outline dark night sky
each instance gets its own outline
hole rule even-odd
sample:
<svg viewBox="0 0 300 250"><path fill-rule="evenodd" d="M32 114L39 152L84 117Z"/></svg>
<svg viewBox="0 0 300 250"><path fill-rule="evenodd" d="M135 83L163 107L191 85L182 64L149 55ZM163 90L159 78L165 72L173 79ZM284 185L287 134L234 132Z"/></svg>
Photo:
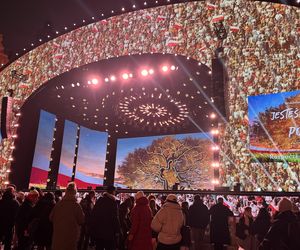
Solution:
<svg viewBox="0 0 300 250"><path fill-rule="evenodd" d="M28 50L31 48L30 45L32 43L36 44L39 38L44 38L43 43L46 39L47 35L54 31L64 32L64 26L71 27L74 23L82 25L83 18L88 22L93 22L92 17L94 16L96 21L101 17L101 13L105 13L105 17L112 15L111 10L115 10L115 14L122 13L120 8L125 7L126 11L132 11L133 4L136 4L136 9L161 5L178 2L185 2L185 0L158 0L158 4L155 0L2 0L0 6L0 31L4 36L4 42L5 50L11 60L16 59L15 52L21 54L24 48ZM296 0L286 0L281 3L296 4ZM52 29L46 26L47 21L52 24ZM147 1L147 6L143 6L145 1ZM275 0L271 2L279 2L281 1ZM215 2L212 0L209 2Z"/></svg>

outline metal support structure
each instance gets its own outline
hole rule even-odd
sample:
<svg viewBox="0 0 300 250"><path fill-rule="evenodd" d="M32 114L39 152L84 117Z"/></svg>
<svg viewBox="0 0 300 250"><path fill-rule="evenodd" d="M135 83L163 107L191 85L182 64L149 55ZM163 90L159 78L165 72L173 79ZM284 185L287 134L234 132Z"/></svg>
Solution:
<svg viewBox="0 0 300 250"><path fill-rule="evenodd" d="M77 129L76 140L75 149L73 163L73 167L71 181L74 181L75 179L76 169L77 165L78 153L79 144L80 136L80 126L78 126Z"/></svg>
<svg viewBox="0 0 300 250"><path fill-rule="evenodd" d="M59 166L61 155L62 143L63 139L64 127L64 119L60 118L56 118L56 120L54 130L52 147L49 166L47 184L47 188L48 190L52 190L56 189L57 183L57 179L59 170Z"/></svg>

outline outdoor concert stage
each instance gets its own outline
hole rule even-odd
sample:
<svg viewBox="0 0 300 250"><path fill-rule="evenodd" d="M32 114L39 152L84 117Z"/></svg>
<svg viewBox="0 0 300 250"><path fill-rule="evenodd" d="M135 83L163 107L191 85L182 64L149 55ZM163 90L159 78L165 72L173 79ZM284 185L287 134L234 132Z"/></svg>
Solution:
<svg viewBox="0 0 300 250"><path fill-rule="evenodd" d="M13 182L21 189L36 186L47 189L65 188L69 181L75 181L81 191L115 184L123 193L142 189L151 192L163 192L254 195L280 195L300 191L299 101L300 97L299 82L300 55L299 42L300 12L299 7L260 1L232 1L218 0L213 3L202 1L147 5L116 11L84 22L75 28L68 27L54 38L40 44L1 69L0 76L2 104L1 113L1 150L0 183L1 187ZM237 193L227 193L233 189Z"/></svg>

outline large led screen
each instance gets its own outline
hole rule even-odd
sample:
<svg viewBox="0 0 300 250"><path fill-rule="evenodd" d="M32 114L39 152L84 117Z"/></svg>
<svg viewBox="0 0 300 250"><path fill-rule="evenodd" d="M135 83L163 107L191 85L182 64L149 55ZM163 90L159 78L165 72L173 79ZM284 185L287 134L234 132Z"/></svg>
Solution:
<svg viewBox="0 0 300 250"><path fill-rule="evenodd" d="M73 167L75 151L77 132L78 125L76 123L66 120L65 122L62 146L60 162L59 169L58 177L57 181L57 185L61 187L66 187L67 185L71 180L73 171Z"/></svg>
<svg viewBox="0 0 300 250"><path fill-rule="evenodd" d="M82 127L80 129L80 135L78 149L78 155L76 168L75 179L78 188L83 188L101 186L103 185L104 173L104 169L105 165L107 144L108 134L105 132L101 132Z"/></svg>
<svg viewBox="0 0 300 250"><path fill-rule="evenodd" d="M286 92L273 94L253 96L248 96L249 114L250 148L253 153L254 158L264 161L300 162L300 124L299 120L300 116L300 91L293 91L291 92Z"/></svg>
<svg viewBox="0 0 300 250"><path fill-rule="evenodd" d="M191 134L186 134L162 136L145 137L124 139L118 139L115 178L115 185L123 187L127 187L137 189L170 189L177 184L179 188L192 189L213 189L212 181L214 174L211 165L213 158L212 143L212 139L210 135L205 133L195 133Z"/></svg>
<svg viewBox="0 0 300 250"><path fill-rule="evenodd" d="M40 114L39 125L38 129L35 149L30 179L30 186L37 186L42 188L46 187L48 177L48 173L50 161L52 145L54 132L55 120L56 116L52 114L45 111L41 110Z"/></svg>
<svg viewBox="0 0 300 250"><path fill-rule="evenodd" d="M245 190L255 190L259 188L272 191L277 190L280 183L277 168L281 169L286 183L290 183L296 180L297 186L300 191L300 181L292 176L289 168L280 168L281 162L269 162L264 164L251 163L254 151L250 151L248 136L247 96L290 91L299 89L300 48L299 44L300 10L297 6L292 7L285 4L272 3L264 1L238 1L218 0L212 5L205 1L196 1L145 9L116 16L80 27L75 29L39 46L12 63L0 72L0 83L4 92L11 88L19 90L14 93L16 101L14 109L21 105L31 93L48 80L74 68L107 58L142 53L168 53L189 56L209 66L215 50L219 44L212 23L222 19L228 36L224 42L224 52L229 80L227 92L229 122L221 139L221 163L220 180L222 185L232 187L239 182ZM21 83L17 80L10 81L12 70L16 70L28 77L28 83ZM10 143L3 143L12 139L2 140L1 157L7 160L11 155ZM294 167L295 176L299 176L299 165ZM257 171L253 171L253 164L257 167Z"/></svg>

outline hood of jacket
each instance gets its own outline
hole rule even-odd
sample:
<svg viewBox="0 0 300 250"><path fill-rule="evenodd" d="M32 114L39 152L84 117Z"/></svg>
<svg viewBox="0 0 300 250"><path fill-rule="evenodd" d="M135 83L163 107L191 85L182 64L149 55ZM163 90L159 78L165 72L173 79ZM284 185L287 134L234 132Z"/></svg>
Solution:
<svg viewBox="0 0 300 250"><path fill-rule="evenodd" d="M115 201L116 200L115 196L106 192L104 194L103 192L103 197L106 197L111 199Z"/></svg>
<svg viewBox="0 0 300 250"><path fill-rule="evenodd" d="M178 210L182 210L180 205L176 202L168 201L167 200L163 206L163 208L172 209Z"/></svg>
<svg viewBox="0 0 300 250"><path fill-rule="evenodd" d="M142 197L136 200L136 205L141 206L150 204L149 203L149 202L147 198L146 197Z"/></svg>
<svg viewBox="0 0 300 250"><path fill-rule="evenodd" d="M276 216L276 220L285 221L289 223L292 222L296 221L296 217L294 213L291 211L285 211L280 213Z"/></svg>

